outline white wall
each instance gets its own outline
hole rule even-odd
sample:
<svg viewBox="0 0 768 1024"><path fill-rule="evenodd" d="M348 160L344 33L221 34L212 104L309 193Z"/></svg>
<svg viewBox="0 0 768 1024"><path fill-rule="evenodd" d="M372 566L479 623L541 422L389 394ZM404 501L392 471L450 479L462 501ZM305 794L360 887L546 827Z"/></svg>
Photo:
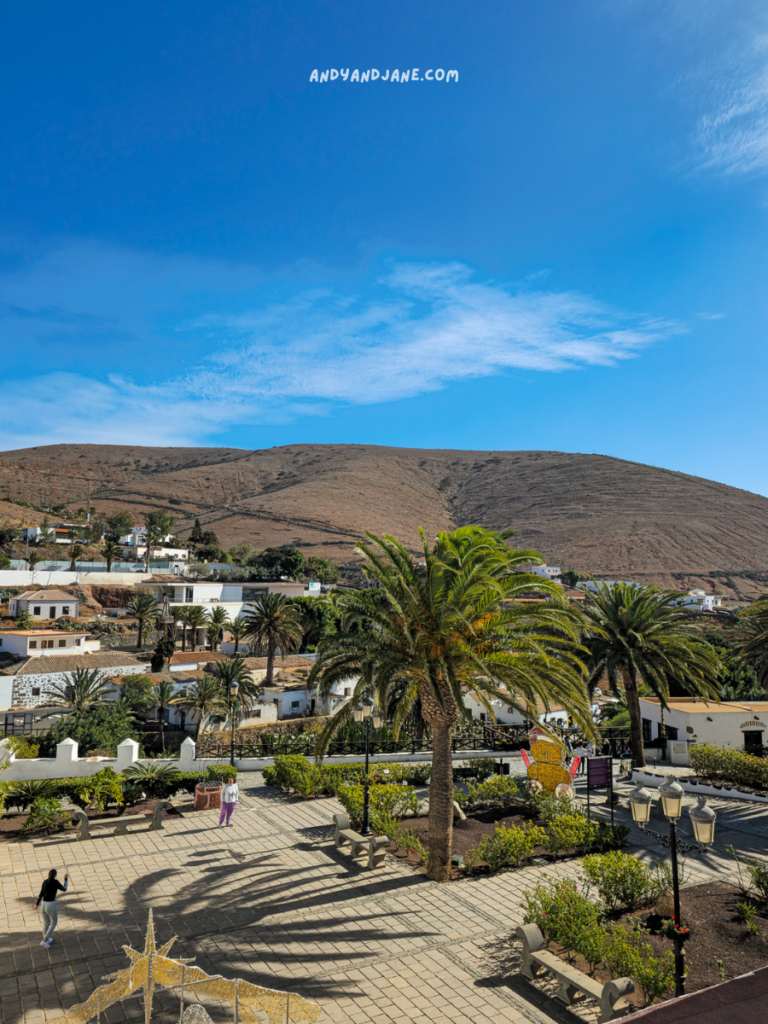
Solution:
<svg viewBox="0 0 768 1024"><path fill-rule="evenodd" d="M687 712L679 707L673 706L663 714L665 725L678 729L677 741L708 744L735 749L742 749L744 745L744 731L764 731L763 743L768 742L768 716L763 712L756 713L750 710L748 703L738 702L741 709L737 711L712 708L708 711ZM652 737L656 739L661 718L661 709L659 705L640 698L641 716L653 722Z"/></svg>
<svg viewBox="0 0 768 1024"><path fill-rule="evenodd" d="M10 570L0 570L0 587L34 586L41 587L52 585L98 584L128 585L132 586L144 579L149 579L152 574L127 572L71 572L63 570L12 569Z"/></svg>
<svg viewBox="0 0 768 1024"><path fill-rule="evenodd" d="M66 672L54 673L26 674L6 677L0 676L0 679L7 678L12 680L12 695L6 704L0 704L0 711L11 710L11 704L18 708L32 708L49 706L49 698L46 698L46 692L52 684L63 684L67 682L71 670ZM116 676L146 673L150 671L151 658L148 654L144 663L121 666L112 666L100 670L103 675ZM40 694L32 696L32 688L40 688Z"/></svg>
<svg viewBox="0 0 768 1024"><path fill-rule="evenodd" d="M195 742L190 737L183 742L179 759L159 760L138 760L138 744L128 738L119 745L117 759L78 759L78 744L69 739L58 745L56 758L18 760L10 754L10 767L1 775L5 781L15 782L49 778L54 779L76 777L87 777L106 767L111 767L118 773L131 764L159 764L170 763L180 771L197 772L205 770L209 765L222 762L212 759L195 759ZM432 752L412 754L405 750L399 753L370 755L370 763L418 763L432 761ZM274 757L236 759L235 764L240 771L261 771L265 767L274 763ZM472 751L455 751L452 756L454 761L465 761L480 757L485 758L499 756L489 749ZM323 764L342 764L359 763L362 759L360 754L324 757ZM0 740L0 760L7 756L7 750Z"/></svg>

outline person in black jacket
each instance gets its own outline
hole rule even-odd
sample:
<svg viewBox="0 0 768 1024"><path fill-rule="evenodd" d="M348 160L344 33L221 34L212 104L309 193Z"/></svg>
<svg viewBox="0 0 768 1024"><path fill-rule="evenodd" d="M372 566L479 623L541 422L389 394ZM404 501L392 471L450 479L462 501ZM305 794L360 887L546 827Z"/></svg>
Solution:
<svg viewBox="0 0 768 1024"><path fill-rule="evenodd" d="M43 939L41 945L49 949L53 941L53 934L57 924L58 917L56 897L58 891L66 892L68 885L68 874L65 874L63 886L57 879L57 869L50 869L47 879L43 881L40 893L34 905L36 909L41 904L43 924Z"/></svg>

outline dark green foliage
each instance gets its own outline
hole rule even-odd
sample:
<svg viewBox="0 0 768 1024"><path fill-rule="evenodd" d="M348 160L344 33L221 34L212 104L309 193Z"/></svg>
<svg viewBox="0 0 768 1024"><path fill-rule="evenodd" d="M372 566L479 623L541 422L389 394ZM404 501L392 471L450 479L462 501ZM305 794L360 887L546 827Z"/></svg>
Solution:
<svg viewBox="0 0 768 1024"><path fill-rule="evenodd" d="M54 780L32 780L13 783L5 801L6 805L14 807L18 810L25 811L35 800L55 798L58 794L58 783Z"/></svg>
<svg viewBox="0 0 768 1024"><path fill-rule="evenodd" d="M139 739L132 717L128 712L117 707L101 704L80 715L73 715L66 719L62 719L39 737L41 757L54 757L57 744L68 738L78 741L80 756L86 755L95 749L107 750L114 756L117 750L117 745L126 738Z"/></svg>
<svg viewBox="0 0 768 1024"><path fill-rule="evenodd" d="M290 605L298 610L300 617L300 623L303 634L299 647L299 653L314 649L322 639L334 633L337 627L337 616L334 608L323 600L313 597L297 597L288 599Z"/></svg>
<svg viewBox="0 0 768 1024"><path fill-rule="evenodd" d="M165 798L169 795L178 791L178 770L172 765L155 762L141 765L132 765L124 770L123 778L138 786L151 798Z"/></svg>
<svg viewBox="0 0 768 1024"><path fill-rule="evenodd" d="M130 713L144 716L154 705L154 696L152 683L148 675L137 674L122 677L121 705Z"/></svg>
<svg viewBox="0 0 768 1024"><path fill-rule="evenodd" d="M247 563L254 571L251 578L257 580L274 581L285 577L289 579L296 579L305 576L305 559L303 553L295 548L286 546L277 548L269 548L250 556Z"/></svg>
<svg viewBox="0 0 768 1024"><path fill-rule="evenodd" d="M311 580L326 584L334 583L338 580L340 573L338 566L324 558L312 556L306 559L304 575Z"/></svg>
<svg viewBox="0 0 768 1024"><path fill-rule="evenodd" d="M275 785L286 791L298 793L305 797L336 794L342 785L362 785L365 777L365 764L331 765L314 765L306 757L299 755L279 755L274 758L274 767L265 767L263 772L266 785ZM369 767L369 784L390 784L425 785L431 773L431 763L412 764L382 763Z"/></svg>
<svg viewBox="0 0 768 1024"><path fill-rule="evenodd" d="M24 830L32 832L45 832L55 830L69 823L69 813L64 811L59 800L55 798L37 798L32 804L28 818L24 825Z"/></svg>

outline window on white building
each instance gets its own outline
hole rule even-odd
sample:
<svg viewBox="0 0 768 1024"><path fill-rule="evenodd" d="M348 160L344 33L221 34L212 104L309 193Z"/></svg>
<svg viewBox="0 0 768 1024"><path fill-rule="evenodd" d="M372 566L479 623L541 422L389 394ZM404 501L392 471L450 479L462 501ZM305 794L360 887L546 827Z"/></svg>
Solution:
<svg viewBox="0 0 768 1024"><path fill-rule="evenodd" d="M39 616L41 613L41 606L34 606L33 609L33 615L35 615Z"/></svg>
<svg viewBox="0 0 768 1024"><path fill-rule="evenodd" d="M39 687L33 687L31 691L32 696L40 696L41 690Z"/></svg>
<svg viewBox="0 0 768 1024"><path fill-rule="evenodd" d="M32 639L29 643L29 648L32 649L36 649L37 647L37 641Z"/></svg>
<svg viewBox="0 0 768 1024"><path fill-rule="evenodd" d="M66 641L65 639L61 639L58 641L58 645L61 649L62 648L66 646Z"/></svg>
<svg viewBox="0 0 768 1024"><path fill-rule="evenodd" d="M76 646L80 646L81 644L81 638L76 638L75 640L75 644Z"/></svg>
<svg viewBox="0 0 768 1024"><path fill-rule="evenodd" d="M63 606L62 609L62 615L67 617L70 613L70 606Z"/></svg>
<svg viewBox="0 0 768 1024"><path fill-rule="evenodd" d="M300 701L292 701L291 704L291 708L294 709L298 709L300 706Z"/></svg>

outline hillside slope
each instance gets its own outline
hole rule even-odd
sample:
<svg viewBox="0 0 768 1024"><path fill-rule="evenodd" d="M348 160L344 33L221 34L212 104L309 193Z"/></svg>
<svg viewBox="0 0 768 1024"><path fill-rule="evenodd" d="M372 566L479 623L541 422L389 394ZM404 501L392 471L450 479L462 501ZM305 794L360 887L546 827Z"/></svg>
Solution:
<svg viewBox="0 0 768 1024"><path fill-rule="evenodd" d="M247 540L258 547L288 543L318 555L347 559L364 528L394 533L415 549L419 525L431 536L439 529L470 522L520 530L519 544L538 548L549 562L601 574L686 572L704 574L712 570L768 570L768 498L707 480L605 456L544 452L487 452L403 449L358 445L306 445L255 451L206 448L139 448L127 446L58 445L0 453L0 494L41 505L59 503L108 509L127 507L139 517L153 507L169 507L179 515L179 533L189 529L195 517L217 532L224 547Z"/></svg>

